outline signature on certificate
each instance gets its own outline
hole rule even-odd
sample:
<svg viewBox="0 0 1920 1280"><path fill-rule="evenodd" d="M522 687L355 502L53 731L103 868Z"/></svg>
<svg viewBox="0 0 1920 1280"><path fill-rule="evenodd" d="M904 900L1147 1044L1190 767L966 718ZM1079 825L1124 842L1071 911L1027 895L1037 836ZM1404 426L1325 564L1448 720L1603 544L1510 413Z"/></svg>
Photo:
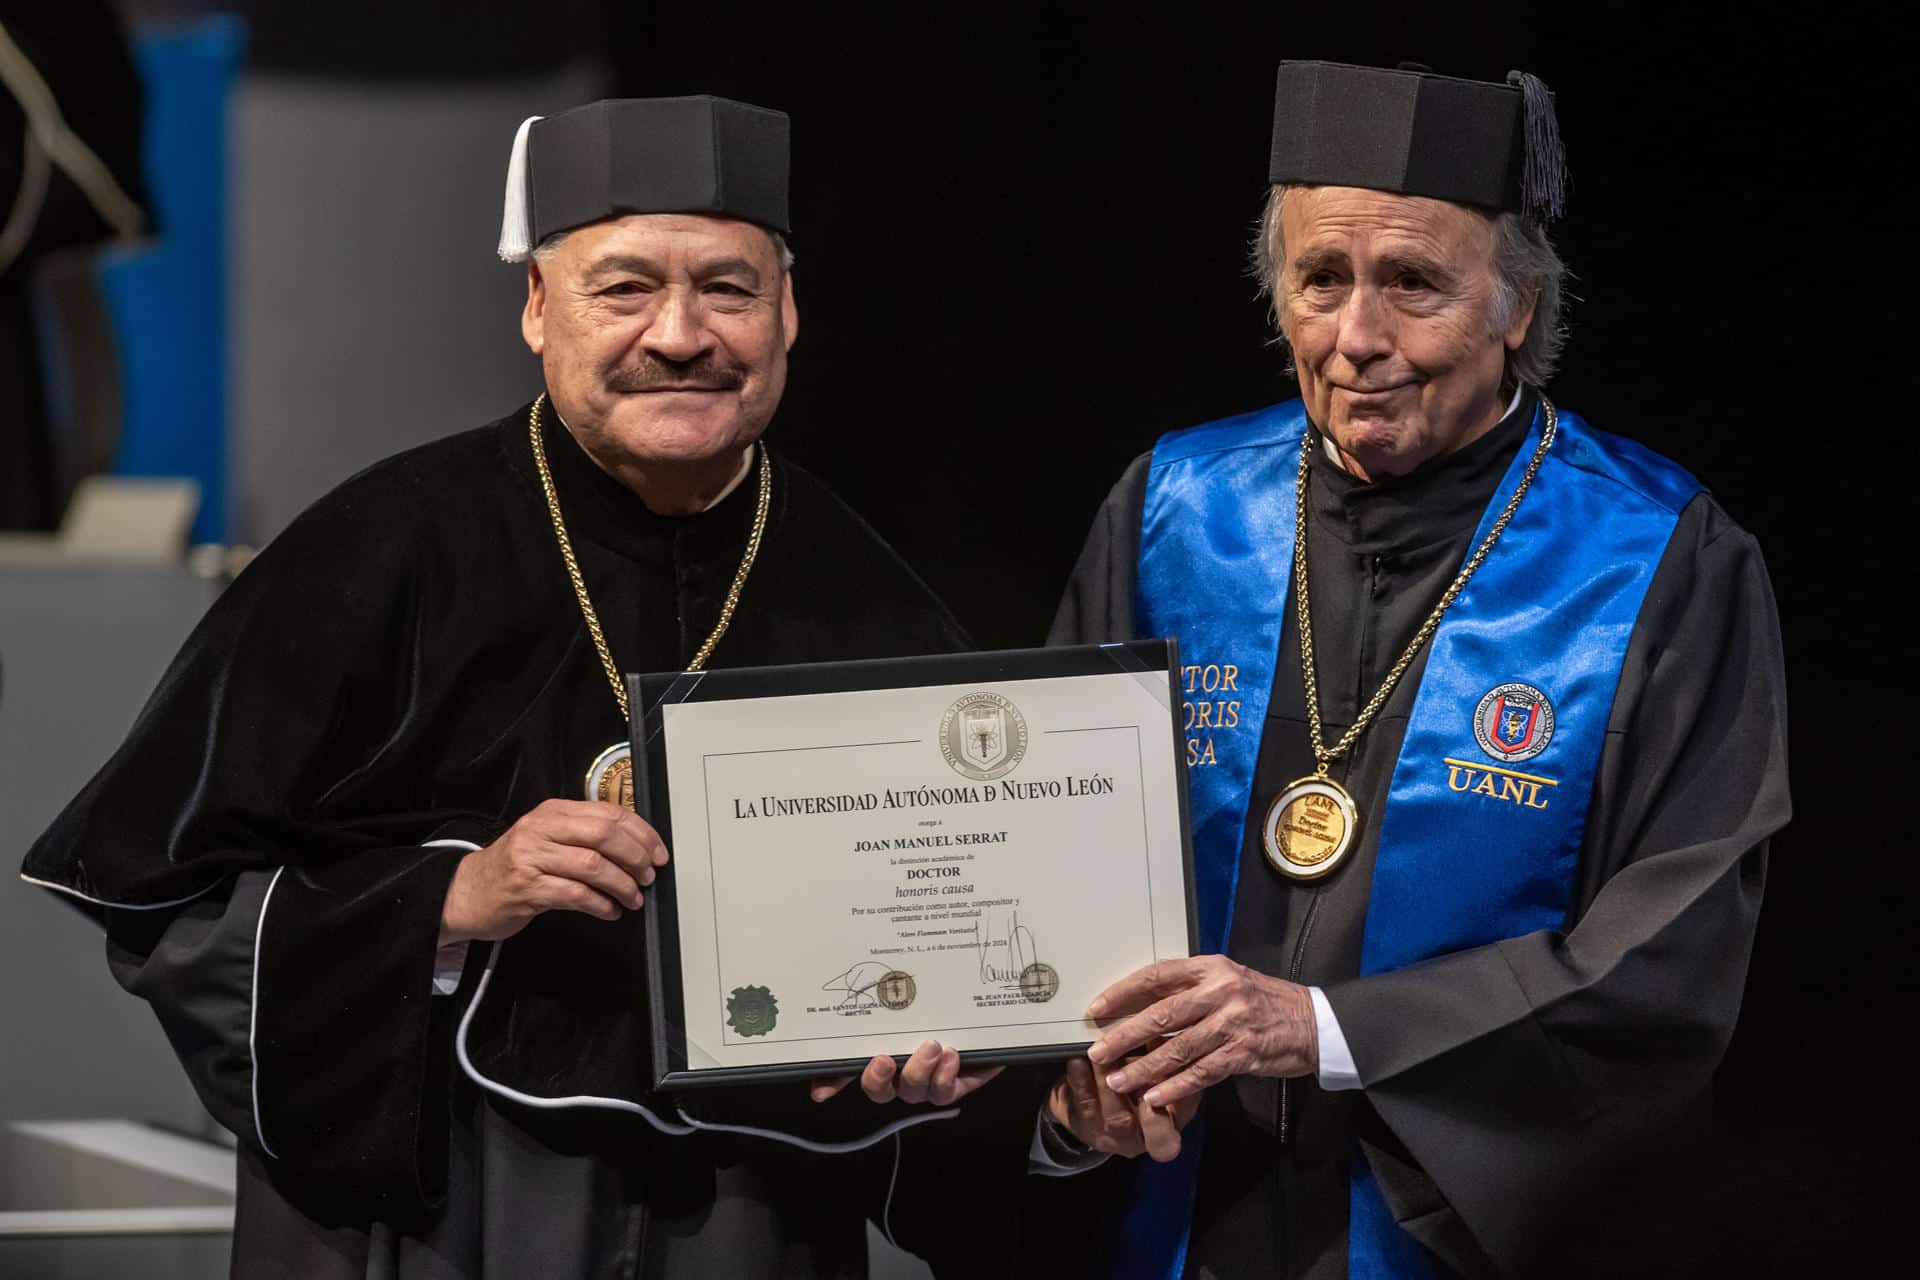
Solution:
<svg viewBox="0 0 1920 1280"><path fill-rule="evenodd" d="M1019 986L1022 976L1039 960L1033 931L1021 923L1016 909L1004 921L997 919L993 911L985 912L976 927L979 941L979 979L983 985Z"/></svg>
<svg viewBox="0 0 1920 1280"><path fill-rule="evenodd" d="M855 964L842 973L822 984L822 990L845 992L836 1008L868 1007L876 1003L875 987L891 972L890 966L872 961L863 961Z"/></svg>

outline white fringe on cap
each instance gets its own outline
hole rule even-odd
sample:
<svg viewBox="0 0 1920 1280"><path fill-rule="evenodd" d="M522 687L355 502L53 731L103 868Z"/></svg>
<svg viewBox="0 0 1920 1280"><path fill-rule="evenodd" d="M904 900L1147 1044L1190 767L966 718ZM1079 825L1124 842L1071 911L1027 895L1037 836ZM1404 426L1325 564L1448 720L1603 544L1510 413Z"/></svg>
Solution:
<svg viewBox="0 0 1920 1280"><path fill-rule="evenodd" d="M525 262L531 255L530 203L527 174L527 152L531 125L544 117L531 115L520 124L513 144L507 173L501 231L497 252L501 260L509 262Z"/></svg>

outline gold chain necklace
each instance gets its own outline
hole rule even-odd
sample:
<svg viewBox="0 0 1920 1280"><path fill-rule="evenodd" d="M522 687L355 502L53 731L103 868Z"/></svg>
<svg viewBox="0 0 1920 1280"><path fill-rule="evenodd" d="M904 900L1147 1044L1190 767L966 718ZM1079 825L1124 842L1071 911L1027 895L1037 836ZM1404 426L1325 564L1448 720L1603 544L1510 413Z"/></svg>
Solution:
<svg viewBox="0 0 1920 1280"><path fill-rule="evenodd" d="M544 449L541 427L542 410L547 398L543 390L531 407L528 422L533 454L561 555L590 635L624 721L630 720L628 696L586 588L565 524ZM770 506L771 472L769 454L759 445L757 505L752 529L743 556L728 590L717 623L685 669L689 671L702 670L728 628L761 545ZM632 766L630 742L619 742L599 754L587 771L585 797L632 807Z"/></svg>
<svg viewBox="0 0 1920 1280"><path fill-rule="evenodd" d="M1270 864L1285 875L1302 880L1318 879L1334 870L1353 846L1359 825L1358 809L1349 792L1328 776L1330 763L1348 752L1388 700L1394 688L1503 533L1531 485L1558 432L1556 408L1542 396L1546 422L1540 440L1506 506L1352 724L1332 748L1325 747L1319 710L1312 634L1306 549L1306 515L1311 429L1303 437L1296 486L1296 511L1293 573L1296 586L1296 609L1311 745L1316 762L1316 773L1285 786L1272 803L1263 826L1264 847Z"/></svg>

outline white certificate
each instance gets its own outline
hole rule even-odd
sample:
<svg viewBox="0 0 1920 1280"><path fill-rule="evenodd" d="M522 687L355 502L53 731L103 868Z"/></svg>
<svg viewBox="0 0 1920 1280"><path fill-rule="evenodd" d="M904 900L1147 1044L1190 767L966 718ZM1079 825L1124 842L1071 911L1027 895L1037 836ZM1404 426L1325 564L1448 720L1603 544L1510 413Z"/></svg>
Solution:
<svg viewBox="0 0 1920 1280"><path fill-rule="evenodd" d="M667 1088L815 1074L937 1040L977 1062L1068 1057L1098 1035L1084 1009L1098 991L1146 963L1190 954L1189 863L1169 642L705 674L652 685L651 707L636 721L641 803L667 837L673 859L655 892L650 923L656 1084Z"/></svg>

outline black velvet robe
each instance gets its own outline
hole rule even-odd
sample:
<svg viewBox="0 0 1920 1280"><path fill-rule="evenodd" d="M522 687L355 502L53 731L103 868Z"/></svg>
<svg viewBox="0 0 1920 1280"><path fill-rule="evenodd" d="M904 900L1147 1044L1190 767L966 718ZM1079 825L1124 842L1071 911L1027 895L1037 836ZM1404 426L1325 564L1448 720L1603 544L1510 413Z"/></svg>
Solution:
<svg viewBox="0 0 1920 1280"><path fill-rule="evenodd" d="M1294 605L1289 597L1247 821L1228 953L1256 970L1324 988L1356 1061L1363 1090L1324 1092L1315 1081L1242 1078L1208 1093L1203 1163L1188 1275L1335 1278L1347 1274L1348 1160L1356 1137L1401 1224L1461 1274L1564 1275L1687 1274L1695 1269L1684 1219L1692 1196L1682 1155L1705 1118L1709 1085L1739 1010L1764 877L1767 837L1787 820L1784 683L1776 611L1757 545L1704 493L1682 512L1631 636L1596 778L1568 926L1449 955L1395 972L1358 977L1369 884L1387 791L1426 660L1420 657L1351 754L1332 767L1367 816L1349 866L1306 885L1282 879L1264 861L1259 824L1278 789L1313 771ZM1470 553L1473 533L1535 410L1532 393L1493 432L1405 477L1366 485L1328 461L1315 438L1308 489L1308 558L1324 740L1339 739ZM1149 456L1128 470L1097 518L1055 623L1055 642L1105 641L1133 636L1135 579ZM1096 1266L1060 1229L1098 1239L1127 1171L1112 1167L1038 1189L1034 1219L1048 1272Z"/></svg>
<svg viewBox="0 0 1920 1280"><path fill-rule="evenodd" d="M667 1137L619 1111L535 1111L477 1090L450 1055L453 1032L489 948L475 945L458 995L431 994L440 908L462 849L433 841L488 842L545 798L580 796L587 765L626 730L565 573L534 468L524 412L398 456L348 481L293 523L220 598L173 664L124 745L29 853L25 874L107 904L109 960L122 985L151 1002L207 1107L242 1140L235 1274L251 1277L796 1276L863 1274L867 1216L932 1258L963 1242L930 1224L1018 1191L1044 1079L1012 1073L969 1099L958 1120L926 1123L856 1154L823 1157L751 1137ZM942 604L872 531L813 478L776 458L766 539L714 667L956 651L967 641ZM638 913L613 923L551 912L506 943L470 1048L484 1071L545 1095L644 1096L644 977ZM757 492L752 476L714 510L686 519L660 518L594 465L548 414L546 448L585 581L622 670L678 670L712 629L748 536ZM871 1134L905 1110L871 1105L855 1088L820 1106L791 1084L711 1093L696 1105L707 1117L841 1142ZM992 1265L969 1241L950 1271Z"/></svg>

